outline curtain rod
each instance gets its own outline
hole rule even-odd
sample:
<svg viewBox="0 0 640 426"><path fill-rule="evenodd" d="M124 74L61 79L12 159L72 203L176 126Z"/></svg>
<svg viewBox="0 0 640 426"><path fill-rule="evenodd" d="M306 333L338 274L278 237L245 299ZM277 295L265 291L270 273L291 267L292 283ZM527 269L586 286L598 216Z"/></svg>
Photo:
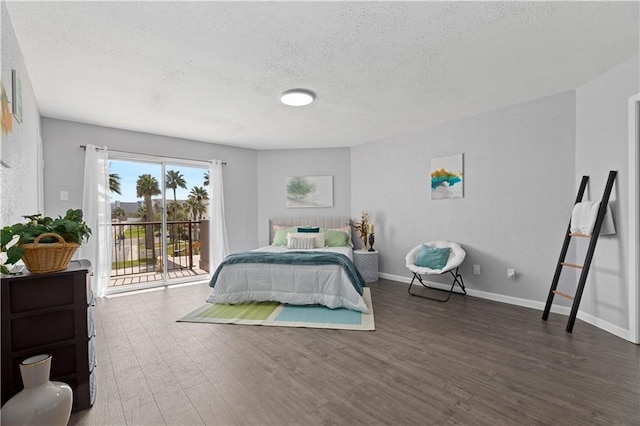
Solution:
<svg viewBox="0 0 640 426"><path fill-rule="evenodd" d="M145 156L160 158L167 159L175 158L176 160L195 161L201 161L187 158L175 157L169 157L150 154L141 153L126 151L121 151L113 150L111 151L126 154L131 154ZM86 145L79 145L80 149L86 150ZM98 150L104 150L105 148L100 147L96 146L97 151ZM223 161L221 165L227 165L227 163Z"/></svg>

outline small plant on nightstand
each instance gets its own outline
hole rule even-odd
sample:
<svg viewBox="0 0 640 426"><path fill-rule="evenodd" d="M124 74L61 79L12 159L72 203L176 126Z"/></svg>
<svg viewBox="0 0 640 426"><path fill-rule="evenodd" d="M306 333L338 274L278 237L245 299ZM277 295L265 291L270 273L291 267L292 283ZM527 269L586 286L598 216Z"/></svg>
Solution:
<svg viewBox="0 0 640 426"><path fill-rule="evenodd" d="M362 242L363 246L363 250L367 250L367 238L369 227L369 214L367 211L363 211L362 213L360 222L353 226L360 234L359 238Z"/></svg>

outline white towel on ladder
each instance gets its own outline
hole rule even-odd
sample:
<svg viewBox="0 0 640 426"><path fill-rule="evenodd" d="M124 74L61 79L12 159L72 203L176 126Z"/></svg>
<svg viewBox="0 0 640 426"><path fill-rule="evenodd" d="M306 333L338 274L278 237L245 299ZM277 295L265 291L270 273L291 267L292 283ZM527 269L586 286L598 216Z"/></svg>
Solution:
<svg viewBox="0 0 640 426"><path fill-rule="evenodd" d="M593 232L600 204L600 201L589 201L578 203L574 206L571 219L570 232L591 235ZM600 235L612 235L616 233L615 227L609 205L607 204L604 220L600 231Z"/></svg>

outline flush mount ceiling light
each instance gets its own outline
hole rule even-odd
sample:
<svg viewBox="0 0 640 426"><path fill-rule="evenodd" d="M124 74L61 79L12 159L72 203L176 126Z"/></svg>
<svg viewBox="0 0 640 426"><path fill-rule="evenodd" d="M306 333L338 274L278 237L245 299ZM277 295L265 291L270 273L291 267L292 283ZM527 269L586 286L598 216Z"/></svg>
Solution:
<svg viewBox="0 0 640 426"><path fill-rule="evenodd" d="M304 106L312 103L315 98L315 94L309 90L301 89L295 89L284 92L281 97L281 102L286 105L293 106Z"/></svg>

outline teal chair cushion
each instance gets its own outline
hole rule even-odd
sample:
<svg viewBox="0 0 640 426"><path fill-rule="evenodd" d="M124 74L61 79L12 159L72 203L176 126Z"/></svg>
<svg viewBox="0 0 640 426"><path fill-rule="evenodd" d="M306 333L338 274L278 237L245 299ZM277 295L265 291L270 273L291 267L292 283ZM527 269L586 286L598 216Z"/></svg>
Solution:
<svg viewBox="0 0 640 426"><path fill-rule="evenodd" d="M426 244L423 244L416 257L415 265L418 266L436 270L440 270L444 268L447 263L451 250L449 247L443 248L438 248L432 247Z"/></svg>

